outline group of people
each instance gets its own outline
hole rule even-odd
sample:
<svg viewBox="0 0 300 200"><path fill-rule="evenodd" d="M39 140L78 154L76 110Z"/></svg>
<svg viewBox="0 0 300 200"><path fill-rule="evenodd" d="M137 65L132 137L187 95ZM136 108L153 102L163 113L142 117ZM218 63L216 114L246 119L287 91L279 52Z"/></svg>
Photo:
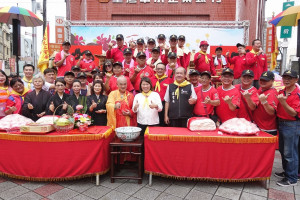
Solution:
<svg viewBox="0 0 300 200"><path fill-rule="evenodd" d="M228 52L224 57L221 46L216 49L216 54L214 58L207 53L208 44L205 40L200 42L200 51L194 55L195 69L188 70L188 66L190 54L184 47L185 36L171 35L169 41L170 47L165 44L166 37L162 34L158 35L158 46L155 45L156 41L150 38L147 42L147 50L143 39L137 39L137 45L127 48L124 44L124 36L120 34L116 35L117 47L113 49L111 43L106 53L107 59L101 72L95 65L90 51L86 51L85 56L76 63L74 57L69 54L70 42L63 42L63 50L56 55L55 64L56 68L48 68L40 75L33 76L35 69L33 65L27 64L23 67L24 75L23 79L15 78L10 81L5 72L0 70L0 117L14 113L18 113L35 120L45 115L61 115L67 112L69 106L76 110L76 105L82 105L84 111L92 117L94 125L107 125L115 128L125 126L137 126L141 128L143 135L147 126L163 126L186 127L188 118L195 116L210 118L218 124L235 117L244 118L254 123L263 131L276 136L279 131L279 146L283 161L284 173L275 173L283 179L277 183L283 187L297 184L299 159L298 146L300 129L300 103L299 90L296 84L298 80L298 74L290 70L285 71L282 76L285 89L279 92L273 88L274 74L267 70L266 58L261 49L259 39L252 42L253 49L246 54L244 45L237 44L239 56L230 58ZM220 71L220 80L222 85L216 88L211 77L216 74L216 70ZM234 63L234 69L229 68L230 63Z"/></svg>

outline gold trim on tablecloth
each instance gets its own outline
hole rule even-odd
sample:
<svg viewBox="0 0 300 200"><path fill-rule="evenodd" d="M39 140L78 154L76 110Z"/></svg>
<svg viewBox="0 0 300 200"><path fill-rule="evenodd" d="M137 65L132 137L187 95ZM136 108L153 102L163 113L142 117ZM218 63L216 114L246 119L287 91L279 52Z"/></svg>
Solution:
<svg viewBox="0 0 300 200"><path fill-rule="evenodd" d="M226 143L241 143L239 144L248 143L276 143L278 139L276 136L267 137L253 136L201 136L201 133L197 133L200 135L198 136L184 135L177 135L157 134L153 134L149 133L149 127L146 128L145 134L148 139L154 141L163 141L170 140L168 141L188 142L205 142Z"/></svg>

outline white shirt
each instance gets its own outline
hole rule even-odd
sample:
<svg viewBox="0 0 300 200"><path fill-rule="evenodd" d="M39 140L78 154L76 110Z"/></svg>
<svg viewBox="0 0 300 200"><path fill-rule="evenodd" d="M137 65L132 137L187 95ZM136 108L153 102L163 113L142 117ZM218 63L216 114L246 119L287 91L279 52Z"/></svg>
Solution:
<svg viewBox="0 0 300 200"><path fill-rule="evenodd" d="M158 109L154 108L155 109L152 109L147 105L144 106L144 104L146 97L141 93L136 94L133 103L133 109L132 107L133 112L137 113L137 121L139 124L146 125L154 125L159 124L159 116L158 112L162 111L162 103L160 97L158 93L152 91L148 98L149 106L151 103L158 105ZM134 108L137 102L138 102L139 106L136 111Z"/></svg>
<svg viewBox="0 0 300 200"><path fill-rule="evenodd" d="M169 91L169 85L168 85L164 98L164 99L166 102L170 102ZM193 99L197 99L197 96L194 89L194 87L191 83L191 88L192 94L191 95Z"/></svg>
<svg viewBox="0 0 300 200"><path fill-rule="evenodd" d="M49 91L50 88L52 84L47 82L46 81L42 88L43 90L48 91Z"/></svg>

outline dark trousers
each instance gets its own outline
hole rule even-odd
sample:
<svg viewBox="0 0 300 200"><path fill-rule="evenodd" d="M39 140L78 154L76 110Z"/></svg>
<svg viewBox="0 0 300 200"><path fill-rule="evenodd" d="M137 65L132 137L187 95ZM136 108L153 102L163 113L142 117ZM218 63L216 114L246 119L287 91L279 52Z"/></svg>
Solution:
<svg viewBox="0 0 300 200"><path fill-rule="evenodd" d="M160 120L159 126L163 127L167 126L166 125L164 121L165 108L164 110L165 106L165 101L162 101L162 104L163 108L161 112L159 112L159 122Z"/></svg>
<svg viewBox="0 0 300 200"><path fill-rule="evenodd" d="M150 127L153 126L158 126L156 125L147 125L139 124L138 122L138 127L142 129L141 132L141 134L140 135L144 137L144 135L145 131L148 126Z"/></svg>
<svg viewBox="0 0 300 200"><path fill-rule="evenodd" d="M277 131L263 131L274 136L278 135L277 134Z"/></svg>
<svg viewBox="0 0 300 200"><path fill-rule="evenodd" d="M181 118L177 119L169 119L170 123L170 126L173 127L185 127L186 129L187 125L187 122L188 118Z"/></svg>

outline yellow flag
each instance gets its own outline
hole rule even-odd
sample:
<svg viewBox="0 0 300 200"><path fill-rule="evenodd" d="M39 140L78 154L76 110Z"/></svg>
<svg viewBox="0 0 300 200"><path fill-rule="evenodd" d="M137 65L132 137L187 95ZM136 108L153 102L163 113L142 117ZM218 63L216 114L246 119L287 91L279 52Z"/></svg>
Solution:
<svg viewBox="0 0 300 200"><path fill-rule="evenodd" d="M41 72L43 73L44 70L48 68L49 60L49 41L48 30L49 30L48 28L49 24L48 24L45 30L44 38L43 39L42 46L39 59L38 63L38 67Z"/></svg>
<svg viewBox="0 0 300 200"><path fill-rule="evenodd" d="M272 47L271 60L270 71L273 71L275 68L277 64L277 56L279 52L278 47L278 43L276 31L276 28L273 24L272 26Z"/></svg>

